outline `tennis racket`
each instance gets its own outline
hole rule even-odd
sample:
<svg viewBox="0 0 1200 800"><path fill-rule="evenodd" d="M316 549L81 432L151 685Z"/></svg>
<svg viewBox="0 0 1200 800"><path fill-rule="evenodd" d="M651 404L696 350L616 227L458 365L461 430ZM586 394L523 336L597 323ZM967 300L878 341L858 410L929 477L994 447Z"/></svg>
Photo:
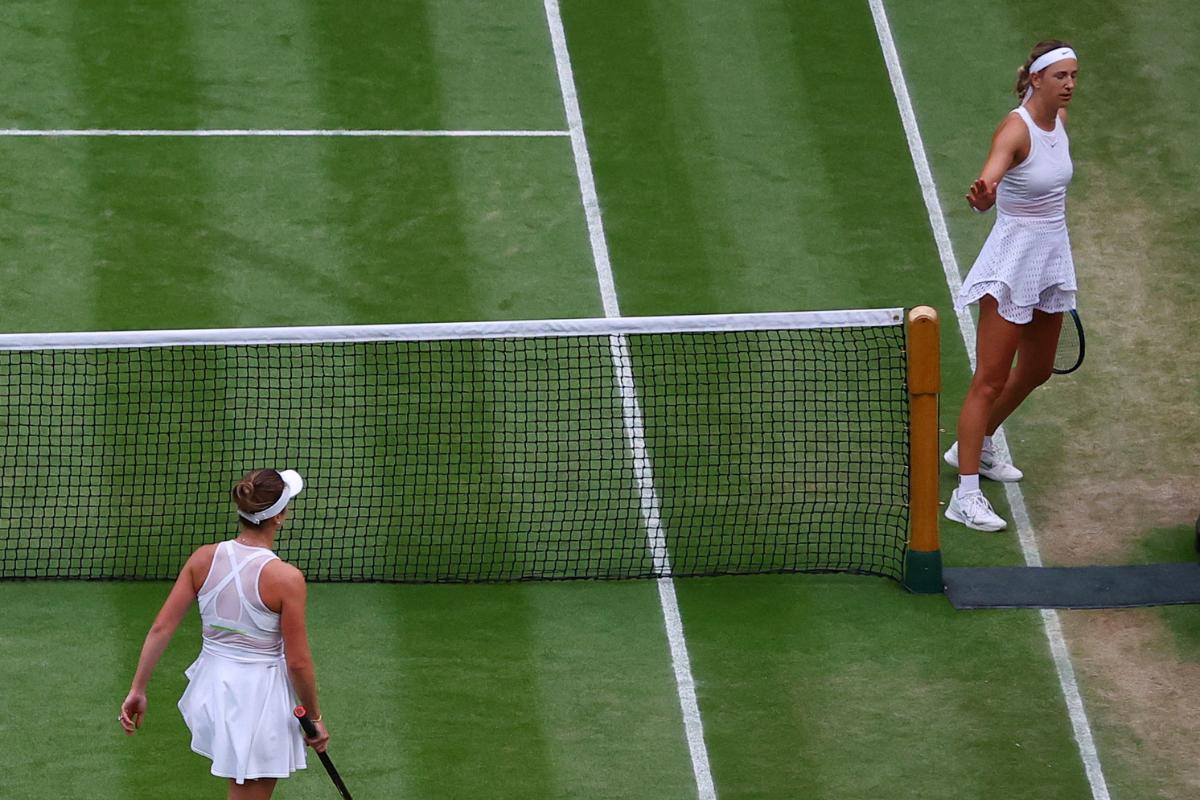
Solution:
<svg viewBox="0 0 1200 800"><path fill-rule="evenodd" d="M335 786L339 791L343 800L352 800L351 796L327 753L319 751L317 754ZM293 711L306 736L310 738L314 737L318 734L315 725L308 715L306 709L302 706L297 706Z"/></svg>
<svg viewBox="0 0 1200 800"><path fill-rule="evenodd" d="M1072 309L1064 320L1060 334L1052 372L1056 374L1068 374L1078 369L1083 362L1085 354L1085 339L1083 327L1079 315L1076 310Z"/></svg>

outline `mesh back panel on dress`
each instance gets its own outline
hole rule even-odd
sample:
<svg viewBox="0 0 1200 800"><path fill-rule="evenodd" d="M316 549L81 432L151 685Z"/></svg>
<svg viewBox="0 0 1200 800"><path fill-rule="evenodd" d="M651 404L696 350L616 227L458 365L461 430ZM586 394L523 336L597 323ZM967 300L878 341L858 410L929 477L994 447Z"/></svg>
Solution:
<svg viewBox="0 0 1200 800"><path fill-rule="evenodd" d="M276 557L271 551L240 545L232 540L218 544L209 575L199 596L204 638L209 641L258 653L281 653L282 641L279 629L279 616L266 607L260 597L258 587L261 570Z"/></svg>

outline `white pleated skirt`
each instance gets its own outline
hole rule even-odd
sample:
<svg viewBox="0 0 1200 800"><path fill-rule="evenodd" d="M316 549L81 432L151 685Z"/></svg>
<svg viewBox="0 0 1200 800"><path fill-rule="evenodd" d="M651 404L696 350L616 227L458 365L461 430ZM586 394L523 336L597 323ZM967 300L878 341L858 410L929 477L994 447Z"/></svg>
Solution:
<svg viewBox="0 0 1200 800"><path fill-rule="evenodd" d="M1034 309L1049 313L1065 312L1075 308L1077 287L1072 254L1065 221L1000 215L965 280L954 305L958 311L988 295L996 298L1000 315L1011 323L1024 324L1032 321Z"/></svg>
<svg viewBox="0 0 1200 800"><path fill-rule="evenodd" d="M238 783L257 778L284 778L306 767L305 746L293 709L294 697L284 657L246 661L233 659L205 649L186 672L190 683L177 705L191 733L191 750L212 760L211 774L233 779Z"/></svg>

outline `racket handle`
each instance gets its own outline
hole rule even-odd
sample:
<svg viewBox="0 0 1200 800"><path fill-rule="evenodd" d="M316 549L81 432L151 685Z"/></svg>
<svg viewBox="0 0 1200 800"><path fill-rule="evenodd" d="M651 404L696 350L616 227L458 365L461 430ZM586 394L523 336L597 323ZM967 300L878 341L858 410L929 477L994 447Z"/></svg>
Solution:
<svg viewBox="0 0 1200 800"><path fill-rule="evenodd" d="M333 764L331 759L327 753L321 752L317 754L335 786L339 791L344 800L353 800L340 775ZM312 738L317 736L317 731L314 723L303 706L296 706L293 712L307 737Z"/></svg>
<svg viewBox="0 0 1200 800"><path fill-rule="evenodd" d="M307 737L312 738L317 736L317 731L315 725L309 716L306 710L303 706L295 706L294 713L302 729Z"/></svg>

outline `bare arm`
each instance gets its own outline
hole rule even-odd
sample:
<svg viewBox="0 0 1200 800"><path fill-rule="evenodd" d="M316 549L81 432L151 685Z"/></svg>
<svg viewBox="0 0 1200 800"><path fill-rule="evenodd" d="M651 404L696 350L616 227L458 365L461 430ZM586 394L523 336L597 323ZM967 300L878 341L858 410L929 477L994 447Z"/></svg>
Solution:
<svg viewBox="0 0 1200 800"><path fill-rule="evenodd" d="M146 688L153 672L174 633L196 596L194 577L199 564L211 560L211 553L206 558L203 549L194 553L182 570L166 600L151 626L144 643L130 690L121 708L120 722L127 735L131 735L141 726L146 708Z"/></svg>
<svg viewBox="0 0 1200 800"><path fill-rule="evenodd" d="M318 736L312 739L306 737L306 741L321 753L326 749L329 734L321 718L314 664L307 636L306 619L307 586L303 574L293 566L277 561L268 566L270 574L264 569L264 576L271 585L271 593L279 598L281 626L287 665L293 688L299 701L309 713L316 725Z"/></svg>
<svg viewBox="0 0 1200 800"><path fill-rule="evenodd" d="M1011 113L998 127L994 135L989 152L979 176L972 184L966 196L968 203L978 212L986 211L994 205L996 198L996 187L1007 171L1028 157L1030 144L1028 131L1019 117Z"/></svg>

